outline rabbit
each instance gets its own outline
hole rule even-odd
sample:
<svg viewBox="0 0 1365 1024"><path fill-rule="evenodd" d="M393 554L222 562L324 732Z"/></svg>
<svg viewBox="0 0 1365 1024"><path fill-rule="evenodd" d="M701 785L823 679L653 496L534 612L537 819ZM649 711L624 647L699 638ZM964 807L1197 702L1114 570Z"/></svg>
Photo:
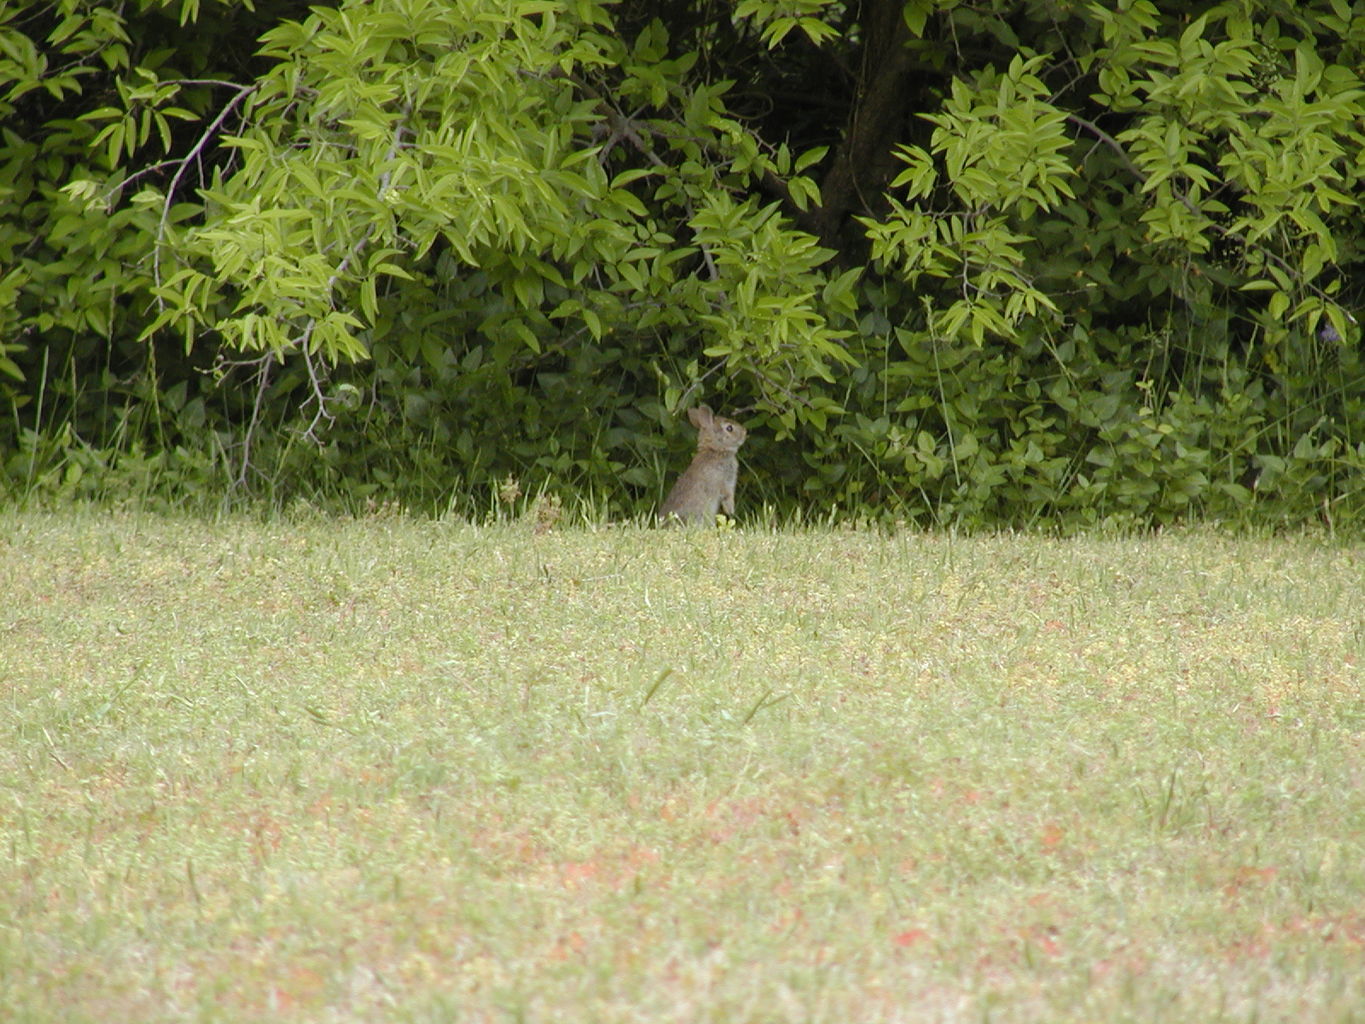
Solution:
<svg viewBox="0 0 1365 1024"><path fill-rule="evenodd" d="M747 431L740 423L714 414L708 406L702 405L688 410L689 419L698 430L697 451L688 467L678 479L659 508L658 517L661 522L676 520L686 523L714 524L718 510L723 509L727 515L733 515L738 466L736 453L747 437Z"/></svg>

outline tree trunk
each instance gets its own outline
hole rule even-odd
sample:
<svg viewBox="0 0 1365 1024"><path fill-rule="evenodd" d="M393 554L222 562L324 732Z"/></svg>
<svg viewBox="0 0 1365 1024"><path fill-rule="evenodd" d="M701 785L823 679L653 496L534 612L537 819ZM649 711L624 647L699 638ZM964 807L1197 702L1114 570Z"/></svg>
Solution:
<svg viewBox="0 0 1365 1024"><path fill-rule="evenodd" d="M908 86L914 63L906 45L911 36L902 14L905 0L863 0L860 20L863 42L858 73L857 91L844 135L821 186L822 207L813 214L815 228L824 245L842 251L842 233L850 214L872 211L896 167L891 145L900 137L899 122L907 116Z"/></svg>

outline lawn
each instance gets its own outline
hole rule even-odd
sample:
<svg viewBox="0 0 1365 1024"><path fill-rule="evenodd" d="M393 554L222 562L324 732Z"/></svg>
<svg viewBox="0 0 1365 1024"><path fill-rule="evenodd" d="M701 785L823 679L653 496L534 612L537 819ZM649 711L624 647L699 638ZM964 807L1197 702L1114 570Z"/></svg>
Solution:
<svg viewBox="0 0 1365 1024"><path fill-rule="evenodd" d="M1205 532L1125 539L814 531L489 528L395 517L209 520L85 511L0 513L0 1019L17 1022L298 1021L830 1022L1362 1021L1365 1007L1365 548L1311 538L1237 540Z"/></svg>

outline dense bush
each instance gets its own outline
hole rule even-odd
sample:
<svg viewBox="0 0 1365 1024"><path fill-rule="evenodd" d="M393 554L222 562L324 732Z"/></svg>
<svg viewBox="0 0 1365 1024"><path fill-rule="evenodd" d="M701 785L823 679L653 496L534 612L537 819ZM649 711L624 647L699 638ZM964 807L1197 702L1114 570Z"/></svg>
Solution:
<svg viewBox="0 0 1365 1024"><path fill-rule="evenodd" d="M401 503L478 514L509 495L549 489L614 516L648 508L690 442L677 413L697 400L744 411L747 506L959 525L1149 525L1202 516L1237 522L1359 522L1362 509L1360 196L1365 20L1345 4L966 4L953 0L747 0L731 5L600 4L591 0L383 0L309 9L151 0L116 7L69 1L13 5L0 31L4 65L0 282L3 483L15 493Z"/></svg>

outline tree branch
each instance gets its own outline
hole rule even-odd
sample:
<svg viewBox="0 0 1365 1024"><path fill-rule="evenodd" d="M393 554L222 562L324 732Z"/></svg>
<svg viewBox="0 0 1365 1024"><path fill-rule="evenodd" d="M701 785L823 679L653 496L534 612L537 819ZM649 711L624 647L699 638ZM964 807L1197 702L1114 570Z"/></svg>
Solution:
<svg viewBox="0 0 1365 1024"><path fill-rule="evenodd" d="M251 452L255 432L260 420L264 397L269 385L269 373L275 359L274 352L267 352L260 359L255 361L258 382L251 415L243 439L241 465L240 471L234 481L234 487L245 487L247 475L251 467ZM253 365L249 363L237 365Z"/></svg>
<svg viewBox="0 0 1365 1024"><path fill-rule="evenodd" d="M306 438L319 444L316 429L324 419L329 423L335 419L327 409L328 400L323 391L323 378L315 365L310 347L311 338L319 320L315 317L309 317L297 342L302 354L309 377L312 401L316 403L316 413L302 435ZM370 221L330 275L324 288L324 297L329 307L333 305L333 295L337 285L348 271L353 261L361 255L375 233L375 222ZM400 149L413 111L413 104L409 100L403 107L392 134L389 147L383 161L385 168L379 177L375 195L382 200L391 180L391 172L388 168Z"/></svg>
<svg viewBox="0 0 1365 1024"><path fill-rule="evenodd" d="M159 221L153 252L153 277L158 289L161 283L161 255L170 210L181 180L192 161L196 159L230 114L243 100L259 88L257 84L246 86L235 86L237 92L223 108L196 141L188 153L179 161L180 165L167 188ZM231 86L233 84L211 80L187 80L187 84L211 84ZM158 308L164 309L164 300L158 295Z"/></svg>

